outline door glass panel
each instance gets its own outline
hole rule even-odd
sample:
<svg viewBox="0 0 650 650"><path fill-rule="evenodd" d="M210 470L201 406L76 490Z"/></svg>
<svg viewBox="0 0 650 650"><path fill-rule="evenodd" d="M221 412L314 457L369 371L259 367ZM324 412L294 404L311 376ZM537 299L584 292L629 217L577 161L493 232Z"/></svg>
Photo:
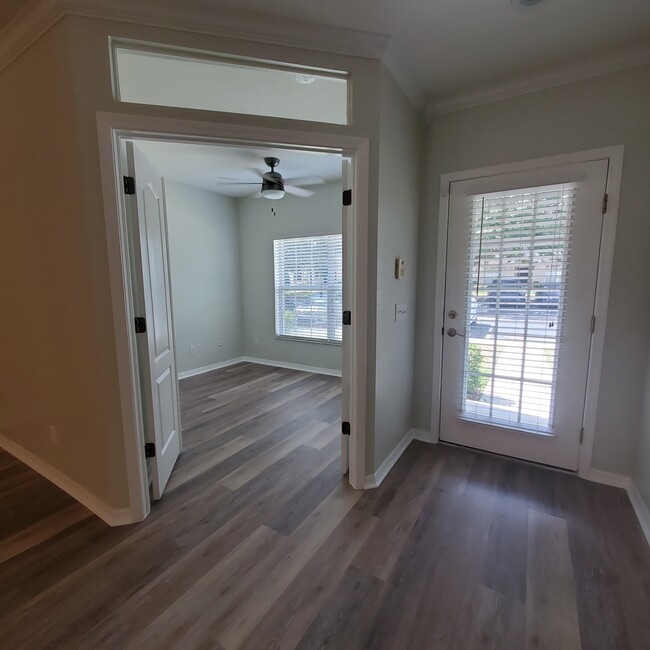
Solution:
<svg viewBox="0 0 650 650"><path fill-rule="evenodd" d="M577 186L570 183L471 196L465 284L466 316L461 417L502 426L545 434L553 434L553 406L559 356L562 348L562 332L572 241L572 228Z"/></svg>

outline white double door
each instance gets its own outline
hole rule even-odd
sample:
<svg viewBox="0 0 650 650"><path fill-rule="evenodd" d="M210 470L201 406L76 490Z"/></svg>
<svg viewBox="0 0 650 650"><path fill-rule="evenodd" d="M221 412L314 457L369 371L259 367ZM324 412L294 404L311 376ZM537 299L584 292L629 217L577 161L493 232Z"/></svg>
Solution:
<svg viewBox="0 0 650 650"><path fill-rule="evenodd" d="M450 187L445 287L440 425L441 440L572 470L577 470L590 354L608 160L595 161L455 182Z"/></svg>
<svg viewBox="0 0 650 650"><path fill-rule="evenodd" d="M135 182L135 192L130 212L135 305L138 318L144 319L145 331L138 334L138 351L143 420L146 441L152 454L149 459L152 499L161 497L181 450L180 408L174 346L174 328L172 312L167 225L163 193L163 182L160 174L135 143L127 143L128 170Z"/></svg>

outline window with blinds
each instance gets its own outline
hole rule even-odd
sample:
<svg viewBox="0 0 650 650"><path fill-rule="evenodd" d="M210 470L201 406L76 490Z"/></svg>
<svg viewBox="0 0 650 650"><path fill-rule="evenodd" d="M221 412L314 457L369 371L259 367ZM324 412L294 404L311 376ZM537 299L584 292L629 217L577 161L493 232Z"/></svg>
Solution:
<svg viewBox="0 0 650 650"><path fill-rule="evenodd" d="M542 433L551 433L553 428L553 407L558 361L562 345L562 327L570 265L573 214L577 189L576 184L565 184L470 196L470 214L466 266L466 312L467 316L461 413L464 418Z"/></svg>
<svg viewBox="0 0 650 650"><path fill-rule="evenodd" d="M276 336L302 340L338 343L342 341L342 234L274 240L275 316Z"/></svg>

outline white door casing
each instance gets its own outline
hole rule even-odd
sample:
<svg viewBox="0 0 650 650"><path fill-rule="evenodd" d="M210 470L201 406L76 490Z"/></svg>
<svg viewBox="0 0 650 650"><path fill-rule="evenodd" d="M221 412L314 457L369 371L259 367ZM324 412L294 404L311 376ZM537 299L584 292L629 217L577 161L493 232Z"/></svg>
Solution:
<svg viewBox="0 0 650 650"><path fill-rule="evenodd" d="M573 470L577 469L591 344L590 326L594 308L603 218L602 203L607 181L608 160L595 161L555 166L452 182L450 186L445 284L443 350L440 413L440 439L446 441ZM503 422L468 415L462 395L467 395L465 365L472 331L470 327L475 315L467 296L469 278L467 266L470 231L470 198L500 192L569 183L575 184L575 209L572 217L565 305L560 329L561 353L557 357L552 404L552 421L546 432L534 432L524 426L502 426ZM548 314L538 310L538 319L549 324ZM480 306L485 307L486 296L479 296ZM448 336L451 327L457 330L458 336ZM511 289L503 295L517 295ZM514 323L523 320L517 314ZM527 322L529 307L525 310Z"/></svg>
<svg viewBox="0 0 650 650"><path fill-rule="evenodd" d="M354 217L351 206L342 205L342 253L343 273L342 302L344 311L353 309L352 282L352 275L354 267L354 251L351 245L353 221ZM353 341L352 326L343 324L342 329L342 345L341 352L342 374L341 399L341 414L342 422L350 422L350 387L352 368L352 345ZM349 470L350 442L350 435L341 432L341 469L345 475ZM342 189L346 190L352 188L352 175L351 162L344 158L342 162Z"/></svg>
<svg viewBox="0 0 650 650"><path fill-rule="evenodd" d="M134 268L136 307L146 322L146 332L138 334L138 351L143 407L143 416L146 441L155 445L155 454L150 460L153 500L160 499L181 451L180 409L175 359L167 228L162 178L135 144L127 142L127 154L129 167L135 179L134 211L133 235L136 242Z"/></svg>

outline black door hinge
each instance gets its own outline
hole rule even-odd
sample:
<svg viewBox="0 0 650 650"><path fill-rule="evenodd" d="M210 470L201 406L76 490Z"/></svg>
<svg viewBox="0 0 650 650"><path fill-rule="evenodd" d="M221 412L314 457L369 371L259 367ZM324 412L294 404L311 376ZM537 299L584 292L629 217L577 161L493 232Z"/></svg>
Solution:
<svg viewBox="0 0 650 650"><path fill-rule="evenodd" d="M351 431L350 422L344 421L342 423L341 432L343 435L347 435L349 436Z"/></svg>
<svg viewBox="0 0 650 650"><path fill-rule="evenodd" d="M604 215L607 211L608 205L608 195L606 192L603 196L602 207L602 212Z"/></svg>
<svg viewBox="0 0 650 650"><path fill-rule="evenodd" d="M351 311L347 310L343 311L342 320L343 325L351 325Z"/></svg>
<svg viewBox="0 0 650 650"><path fill-rule="evenodd" d="M352 191L351 189L347 189L342 192L342 196L343 206L350 206L352 203Z"/></svg>
<svg viewBox="0 0 650 650"><path fill-rule="evenodd" d="M134 321L135 327L135 332L139 334L142 333L146 333L146 319L143 317L135 317Z"/></svg>
<svg viewBox="0 0 650 650"><path fill-rule="evenodd" d="M145 457L147 458L151 458L156 456L156 452L155 443L148 442L150 443L145 443Z"/></svg>
<svg viewBox="0 0 650 650"><path fill-rule="evenodd" d="M134 177L128 176L124 176L123 179L124 187L124 191L126 195L135 195L135 182Z"/></svg>

